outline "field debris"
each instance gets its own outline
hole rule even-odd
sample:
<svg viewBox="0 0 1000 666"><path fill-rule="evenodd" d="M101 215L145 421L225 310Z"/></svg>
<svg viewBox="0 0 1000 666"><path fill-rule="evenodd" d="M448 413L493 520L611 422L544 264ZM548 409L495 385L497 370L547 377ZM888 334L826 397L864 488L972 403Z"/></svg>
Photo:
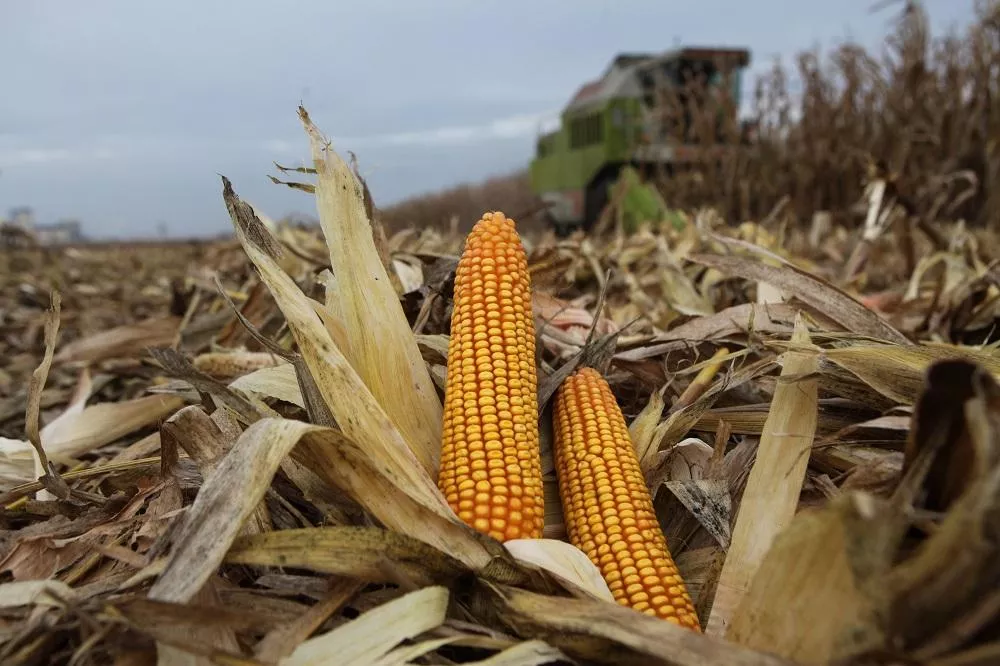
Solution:
<svg viewBox="0 0 1000 666"><path fill-rule="evenodd" d="M762 258L780 248L741 240L746 229L662 226L617 238L605 253L583 240L524 235L534 276L540 386L579 356L597 335L615 336L607 377L624 415L672 554L707 630L701 637L615 604L598 570L566 540L551 450L551 410L540 415L546 491L546 536L501 545L458 521L425 467L435 456L417 430L403 431L393 393L376 394L378 364L353 353L348 317L378 317L381 325L411 332L383 340L381 358L401 339L400 360L416 352L438 404L411 426L438 418L446 368L450 294L436 271L462 244L434 230L387 235L389 264L380 259L370 232L346 242L368 245L374 274L386 275L402 260L423 276L421 286L407 291L396 281L394 307L351 315L311 258L323 256L323 233L280 226L271 231L249 214L233 242L178 247L172 278L153 281L165 320L151 307L111 324L112 336L80 321L78 283L67 282L58 311L39 298L6 343L42 361L40 374L14 352L7 355L2 451L4 663L32 663L41 656L84 663L197 659L210 663L338 663L333 654L352 655L350 663L536 663L781 664L868 663L887 651L941 664L983 646L979 637L995 622L996 542L991 538L1000 482L998 361L992 347L932 337L926 324L943 303L969 310L968 323L994 301L960 298L992 268L973 260L964 264L964 281L924 270L911 296L873 310L862 294L785 259L782 269ZM63 271L96 259L100 249L80 248L64 259ZM756 289L763 281L780 289L781 301L757 302ZM677 292L712 309L685 309ZM44 450L52 470L41 468L33 440ZM239 196L228 182L223 189L234 211ZM639 292L656 306L635 308ZM373 308L378 301L358 299L354 308ZM437 298L446 309L425 310Z"/></svg>

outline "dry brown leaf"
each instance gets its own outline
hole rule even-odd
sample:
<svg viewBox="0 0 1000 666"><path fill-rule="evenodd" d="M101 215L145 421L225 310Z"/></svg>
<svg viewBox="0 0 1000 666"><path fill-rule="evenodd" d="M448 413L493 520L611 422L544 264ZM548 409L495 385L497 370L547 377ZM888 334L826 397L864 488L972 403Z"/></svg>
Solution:
<svg viewBox="0 0 1000 666"><path fill-rule="evenodd" d="M160 464L158 456L134 459L126 459L121 462L114 462L83 469L73 470L62 475L64 480L87 479L96 476L121 474L125 479L130 475L144 476ZM0 504L16 501L29 494L43 489L44 485L37 481L33 481L16 485L7 492L0 494ZM159 434L157 433L155 439L156 449L159 445Z"/></svg>
<svg viewBox="0 0 1000 666"><path fill-rule="evenodd" d="M140 322L121 326L74 341L62 347L53 359L56 364L83 362L95 363L116 358L132 358L143 355L146 349L170 346L174 341L182 321L180 317L171 316L146 319Z"/></svg>
<svg viewBox="0 0 1000 666"><path fill-rule="evenodd" d="M491 559L503 553L501 545L478 534L451 512L441 509L441 499L436 487L428 478L419 476L420 470L413 468L400 469L393 460L384 460L332 430L319 429L309 432L301 446L293 451L293 456L332 485L346 492L362 507L389 529L420 540L454 557L473 570L479 570Z"/></svg>
<svg viewBox="0 0 1000 666"><path fill-rule="evenodd" d="M74 419L72 431L67 427L63 434L64 438L47 443L47 451L53 460L68 459L103 446L129 434L158 423L177 410L185 403L180 398L154 395L116 403L102 403L87 407Z"/></svg>
<svg viewBox="0 0 1000 666"><path fill-rule="evenodd" d="M373 663L373 666L416 666L422 662L418 661L427 654L447 645L458 641L458 637L451 636L444 638L432 639L415 643L407 644L393 650Z"/></svg>
<svg viewBox="0 0 1000 666"><path fill-rule="evenodd" d="M262 396L276 398L300 407L305 408L305 404L293 364L283 364L279 366L257 370L237 378L230 382L229 386L245 393L255 393Z"/></svg>
<svg viewBox="0 0 1000 666"><path fill-rule="evenodd" d="M924 375L934 362L949 359L962 359L978 363L996 376L1000 376L1000 359L993 353L970 347L942 344L927 344L906 346L890 345L853 344L849 346L825 350L821 353L824 360L848 371L874 390L898 404L912 405L923 388Z"/></svg>
<svg viewBox="0 0 1000 666"><path fill-rule="evenodd" d="M198 466L204 478L209 476L214 468L230 449L234 442L199 405L191 405L181 409L167 420L161 428L161 439L174 441Z"/></svg>
<svg viewBox="0 0 1000 666"><path fill-rule="evenodd" d="M212 611L223 611L223 605L218 597L219 578L214 578L205 585L192 600L192 604L212 613L214 622L201 621L203 613L190 613L187 617L189 625L180 624L164 631L165 627L160 626L161 631L173 634L170 642L157 641L157 666L215 666L217 660L210 657L220 653L234 655L240 654L241 648L233 627L217 621L226 613L216 613ZM211 654L199 654L192 652L188 646L192 644L210 646Z"/></svg>
<svg viewBox="0 0 1000 666"><path fill-rule="evenodd" d="M541 595L514 588L498 589L499 618L524 637L541 638L570 657L594 664L627 664L641 666L793 666L791 662L761 652L753 651L715 637L700 634L655 617L648 616L617 604L597 600L561 598Z"/></svg>
<svg viewBox="0 0 1000 666"><path fill-rule="evenodd" d="M655 439L658 425L662 416L665 405L663 395L666 385L660 389L651 393L648 401L639 414L629 425L629 434L637 453L641 468L646 469L650 468L656 452L655 444L659 442Z"/></svg>
<svg viewBox="0 0 1000 666"><path fill-rule="evenodd" d="M691 429L705 433L714 433L723 421L731 428L734 434L761 435L769 411L770 403L755 403L740 406L715 408L705 411ZM816 432L829 436L851 426L856 422L851 418L857 415L845 410L834 409L821 401Z"/></svg>
<svg viewBox="0 0 1000 666"><path fill-rule="evenodd" d="M302 643L282 662L282 666L338 666L345 663L354 666L376 666L386 654L404 640L411 639L441 625L445 619L449 597L447 587L431 586L412 592L364 613L354 620L328 632L313 637Z"/></svg>
<svg viewBox="0 0 1000 666"><path fill-rule="evenodd" d="M504 546L518 562L535 566L554 574L558 580L566 582L585 591L596 598L614 602L614 597L600 571L584 552L567 542L553 539L516 539L505 542Z"/></svg>
<svg viewBox="0 0 1000 666"><path fill-rule="evenodd" d="M41 477L47 472L42 467L41 459L30 441L9 439L0 437L0 488L5 488L33 477ZM66 408L54 419L44 426L38 434L44 452L51 443L66 439L74 426L77 418L85 408L92 390L92 384L89 372L85 368L81 373L80 380ZM49 491L43 489L36 495L37 500L56 499Z"/></svg>
<svg viewBox="0 0 1000 666"><path fill-rule="evenodd" d="M47 380L53 361L60 322L61 298L58 291L53 291L51 295L51 303L44 320L44 353L42 359L29 378L27 391L25 419L25 432L33 451L35 473L53 494L65 499L70 495L70 488L58 476L46 449L43 445L40 434L41 424L40 414L43 389Z"/></svg>
<svg viewBox="0 0 1000 666"><path fill-rule="evenodd" d="M0 608L12 608L20 606L28 606L45 605L53 607L61 607L67 602L71 603L77 601L77 595L73 588L59 580L46 579L7 582L0 585Z"/></svg>
<svg viewBox="0 0 1000 666"><path fill-rule="evenodd" d="M559 650L541 640L526 641L505 649L493 656L482 660L471 662L466 662L467 666L544 666L554 663L560 663L567 660L566 656Z"/></svg>
<svg viewBox="0 0 1000 666"><path fill-rule="evenodd" d="M586 309L541 290L536 290L532 295L532 311L534 316L543 322L545 329L555 328L572 333L569 339L577 344L581 344L585 341L587 333L593 327L598 335L608 335L619 329L614 322L606 317L601 317L595 322L593 314Z"/></svg>
<svg viewBox="0 0 1000 666"><path fill-rule="evenodd" d="M913 558L903 563L882 580L893 600L894 615L891 625L896 640L916 648L915 653L922 657L936 657L963 644L978 633L995 624L999 602L996 591L1000 585L1000 570L997 544L992 535L996 534L1000 512L1000 466L994 465L987 476L972 484L955 503L935 532L922 546Z"/></svg>
<svg viewBox="0 0 1000 666"><path fill-rule="evenodd" d="M420 488L404 487L406 477L373 461L340 434L323 427L285 419L264 419L252 425L209 475L178 530L167 566L150 591L150 598L171 601L185 601L193 595L222 562L243 525L263 497L279 465L301 440L305 454L323 460L314 469L348 492L388 527L426 542L478 569L489 559L484 547L466 526L453 519L441 517L421 501Z"/></svg>
<svg viewBox="0 0 1000 666"><path fill-rule="evenodd" d="M670 413L668 417L658 425L654 437L656 451L674 444L685 438L693 426L698 423L722 393L736 388L772 370L776 365L776 361L769 357L742 366L723 379L716 382L693 403ZM650 456L651 465L657 461L657 456ZM652 470L644 467L643 472L648 476Z"/></svg>
<svg viewBox="0 0 1000 666"><path fill-rule="evenodd" d="M902 472L906 473L929 453L934 458L924 483L920 506L935 512L946 511L949 505L960 497L970 485L982 479L1000 454L996 443L991 440L992 432L1000 428L1000 392L995 379L980 366L964 361L943 361L933 365L927 375L927 386L915 405L912 431L906 442Z"/></svg>
<svg viewBox="0 0 1000 666"><path fill-rule="evenodd" d="M65 582L73 583L85 569L94 563L93 551L100 545L122 538L130 529L135 518L147 505L148 500L162 489L162 484L145 484L131 497L120 496L108 500L100 507L94 508L71 520L58 515L30 529L12 534L12 539L5 543L0 562L0 572L10 571L15 580L50 578L58 577ZM74 571L73 567L82 567Z"/></svg>
<svg viewBox="0 0 1000 666"><path fill-rule="evenodd" d="M781 290L766 282L759 282L757 285L757 294L756 303L760 304L775 303L779 303L788 300L786 296Z"/></svg>
<svg viewBox="0 0 1000 666"><path fill-rule="evenodd" d="M825 439L832 441L840 440L865 431L879 431L883 434L888 433L898 433L902 436L909 431L911 416L895 415L887 415L864 421L849 424L833 433Z"/></svg>
<svg viewBox="0 0 1000 666"><path fill-rule="evenodd" d="M416 335L417 342L420 346L435 352L442 361L446 363L449 341L449 336L443 334L427 335Z"/></svg>
<svg viewBox="0 0 1000 666"><path fill-rule="evenodd" d="M781 655L797 663L820 665L877 647L884 639L877 617L877 603L866 596L863 582L856 579L853 561L849 554L865 532L856 530L855 525L870 518L864 502L846 493L821 510L806 510L795 518L787 529L777 534L755 573L739 609L728 626L727 637L741 645Z"/></svg>
<svg viewBox="0 0 1000 666"><path fill-rule="evenodd" d="M273 415L272 410L259 401L254 401L234 391L224 384L195 369L192 364L184 355L170 348L150 349L149 354L155 362L162 367L167 376L186 382L200 394L207 394L222 407L229 411L243 423L248 424L253 422L263 415Z"/></svg>
<svg viewBox="0 0 1000 666"><path fill-rule="evenodd" d="M307 424L279 419L262 419L249 427L236 444L210 473L177 530L169 558L162 573L149 591L149 599L182 603L191 600L215 572L232 543L260 502L282 460L311 426Z"/></svg>
<svg viewBox="0 0 1000 666"><path fill-rule="evenodd" d="M798 311L792 306L785 304L769 304L745 303L727 308L718 312L691 320L655 337L654 342L663 342L675 340L713 340L745 333L750 329L759 334L784 335L790 334Z"/></svg>
<svg viewBox="0 0 1000 666"><path fill-rule="evenodd" d="M727 635L729 625L750 609L742 610L743 600L761 562L776 536L788 525L797 507L815 433L817 418L817 383L814 378L791 382L778 382L753 466L739 505L732 540L720 577L706 633ZM816 355L789 351L783 360L782 377L805 376L816 371ZM801 346L810 344L809 334L801 320L797 320L791 343Z"/></svg>
<svg viewBox="0 0 1000 666"><path fill-rule="evenodd" d="M680 266L672 261L661 267L658 273L661 292L666 303L675 311L685 316L708 316L714 314L715 309L712 303L704 296L698 290L687 275L681 270Z"/></svg>
<svg viewBox="0 0 1000 666"><path fill-rule="evenodd" d="M697 375L690 382L671 407L671 412L681 409L691 404L704 394L711 384L727 359L735 359L743 355L739 353L731 355L726 347L721 347L706 361L700 362L686 369L684 375L697 370Z"/></svg>
<svg viewBox="0 0 1000 666"><path fill-rule="evenodd" d="M405 294L419 289L424 283L424 276L422 264L417 261L407 261L405 258L397 257L392 259L392 264L395 272L399 277L401 293Z"/></svg>
<svg viewBox="0 0 1000 666"><path fill-rule="evenodd" d="M323 597L316 603L293 621L273 629L255 646L255 656L258 660L266 662L276 662L292 653L298 645L308 639L327 618L338 610L364 587L364 583L358 580L342 579L334 579Z"/></svg>
<svg viewBox="0 0 1000 666"><path fill-rule="evenodd" d="M731 543L732 506L729 485L724 479L702 479L700 480L689 480L669 481L663 484L668 491L723 549L728 549ZM672 511L664 511L668 521L674 521L679 518Z"/></svg>
<svg viewBox="0 0 1000 666"><path fill-rule="evenodd" d="M700 480L705 477L705 472L715 450L699 438L690 437L679 442L667 452L670 457L670 471L669 480L674 481Z"/></svg>
<svg viewBox="0 0 1000 666"><path fill-rule="evenodd" d="M180 446L197 465L203 477L207 479L236 441L235 435L225 432L200 406L192 405L177 412L161 427L161 433L164 451L168 442ZM266 505L262 502L255 507L253 512L241 529L241 534L253 534L269 530L271 526ZM221 413L217 411L215 415L221 418Z"/></svg>
<svg viewBox="0 0 1000 666"><path fill-rule="evenodd" d="M0 572L4 573L8 572L15 581L33 580L53 578L73 565L81 561L100 540L90 535L84 538L57 543L47 536L31 537L19 537L0 561Z"/></svg>
<svg viewBox="0 0 1000 666"><path fill-rule="evenodd" d="M74 458L98 449L128 435L157 423L183 406L184 402L180 397L154 395L127 401L112 403L101 403L84 407L80 404L59 418L58 426L50 430L42 429L42 444L49 460L53 462L72 462ZM28 441L0 439L0 489L9 490L16 484L24 483L39 476L34 451ZM49 425L57 425L55 420Z"/></svg>
<svg viewBox="0 0 1000 666"><path fill-rule="evenodd" d="M803 511L786 531L778 536L764 560L730 632L731 639L810 664L838 663L892 647L927 662L958 648L993 621L998 602L995 590L1000 581L996 542L986 535L996 533L1000 491L1000 389L987 371L964 361L946 361L933 366L914 417L921 426L913 430L912 461L893 498L884 501L862 492L844 492L822 509ZM976 441L971 450L987 452L979 473L970 476L940 522L912 551L905 534L913 519L911 504L933 469L934 455L967 436Z"/></svg>
<svg viewBox="0 0 1000 666"><path fill-rule="evenodd" d="M947 513L911 558L903 562L882 581L894 600L892 628L899 641L918 646L921 657L935 657L962 644L994 621L999 601L994 591L1000 586L1000 561L996 536L1000 527L1000 386L994 376L981 366L966 361L955 360L936 363L927 374L927 385L915 411L901 491L909 493L918 481L923 493L911 498L922 506Z"/></svg>
<svg viewBox="0 0 1000 666"><path fill-rule="evenodd" d="M158 649L170 659L165 663L206 666L222 663L240 664L241 651L239 645L233 638L233 632L267 631L275 625L275 619L268 614L245 609L236 610L223 606L217 591L221 584L219 579L214 579L202 594L197 595L197 603L181 604L159 602L140 597L128 597L114 601L110 610L137 632L156 639Z"/></svg>
<svg viewBox="0 0 1000 666"><path fill-rule="evenodd" d="M912 344L906 337L873 312L849 295L828 282L788 264L779 267L745 257L700 254L689 256L690 260L745 279L768 283L801 300L845 327L847 331L902 345Z"/></svg>
<svg viewBox="0 0 1000 666"><path fill-rule="evenodd" d="M397 573L419 585L448 584L471 571L463 563L417 539L395 532L373 527L339 526L283 530L242 538L235 542L224 558L227 562L260 566L277 566L314 571L361 579L371 582L397 582Z"/></svg>
<svg viewBox="0 0 1000 666"><path fill-rule="evenodd" d="M309 138L317 180L315 197L321 225L326 240L336 287L326 305L344 325L349 345L340 349L405 439L428 474L436 476L442 425L442 405L375 243L372 224L365 209L362 186L344 161L329 147L329 142L312 122L304 108L299 107L299 115Z"/></svg>
<svg viewBox="0 0 1000 666"><path fill-rule="evenodd" d="M408 492L418 492L425 508L449 519L457 519L437 487L384 409L333 341L307 298L288 275L242 231L243 225L255 223L251 220L233 224L241 243L272 292L298 344L304 361L326 406L347 438L358 443L378 466L387 466L399 475L397 482L406 484ZM239 201L226 180L224 194L230 201ZM328 460L316 459L317 467L329 470L334 469ZM331 450L330 457L338 453Z"/></svg>

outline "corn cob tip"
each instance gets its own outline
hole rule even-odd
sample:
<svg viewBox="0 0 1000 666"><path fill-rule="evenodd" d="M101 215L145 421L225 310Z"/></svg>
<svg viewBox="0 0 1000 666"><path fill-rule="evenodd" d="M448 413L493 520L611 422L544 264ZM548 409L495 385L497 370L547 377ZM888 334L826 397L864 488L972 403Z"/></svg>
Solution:
<svg viewBox="0 0 1000 666"><path fill-rule="evenodd" d="M653 507L652 497L646 484L623 415L607 382L597 370L585 366L569 376L561 385L554 398L554 451L559 490L569 540L584 552L599 569L619 604L700 632L700 623L690 596L673 560Z"/></svg>
<svg viewBox="0 0 1000 666"><path fill-rule="evenodd" d="M517 235L515 219L506 216L502 211L491 211L483 214L479 220L475 223L466 240L466 248L471 241L477 241L492 234L498 234L504 236L515 235L507 239L514 241L517 246L523 248L521 241Z"/></svg>
<svg viewBox="0 0 1000 666"><path fill-rule="evenodd" d="M500 541L541 537L544 520L544 501L538 431L537 382L535 359L535 336L531 306L531 288L526 255L512 220L500 212L485 213L469 233L456 272L444 404L441 462L438 485L452 509L467 525Z"/></svg>

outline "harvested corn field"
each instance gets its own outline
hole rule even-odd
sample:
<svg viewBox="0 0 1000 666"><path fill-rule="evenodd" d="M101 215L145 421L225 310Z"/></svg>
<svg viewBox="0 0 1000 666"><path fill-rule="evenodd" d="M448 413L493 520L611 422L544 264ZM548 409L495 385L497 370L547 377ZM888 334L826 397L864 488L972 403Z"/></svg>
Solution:
<svg viewBox="0 0 1000 666"><path fill-rule="evenodd" d="M807 215L779 201L761 216L728 212L725 203L671 207L669 218L560 237L523 221L502 201L461 220L460 229L385 223L365 183L300 106L305 162L297 187L315 198L320 228L275 223L240 197L240 183L221 177L218 196L231 218L234 238L208 242L116 246L12 247L0 252L0 664L446 665L647 664L668 666L910 664L965 666L1000 663L1000 399L998 225L989 195L961 215L962 192L942 191L907 204L899 193L912 186L879 169L868 172L861 212ZM994 96L984 116L1000 130L1000 108ZM984 147L992 174L1000 163L995 142Z"/></svg>

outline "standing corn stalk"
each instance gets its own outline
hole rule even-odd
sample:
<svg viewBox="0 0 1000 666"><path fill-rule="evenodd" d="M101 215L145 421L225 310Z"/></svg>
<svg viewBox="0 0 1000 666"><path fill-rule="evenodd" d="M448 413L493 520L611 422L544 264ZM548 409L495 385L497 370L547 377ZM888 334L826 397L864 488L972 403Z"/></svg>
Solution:
<svg viewBox="0 0 1000 666"><path fill-rule="evenodd" d="M521 538L541 538L544 520L544 501L538 428L537 371L535 359L535 335L531 305L531 289L526 254L512 220L499 212L484 214L471 231L456 271L445 394L439 488L460 518L475 529L500 541Z"/></svg>

